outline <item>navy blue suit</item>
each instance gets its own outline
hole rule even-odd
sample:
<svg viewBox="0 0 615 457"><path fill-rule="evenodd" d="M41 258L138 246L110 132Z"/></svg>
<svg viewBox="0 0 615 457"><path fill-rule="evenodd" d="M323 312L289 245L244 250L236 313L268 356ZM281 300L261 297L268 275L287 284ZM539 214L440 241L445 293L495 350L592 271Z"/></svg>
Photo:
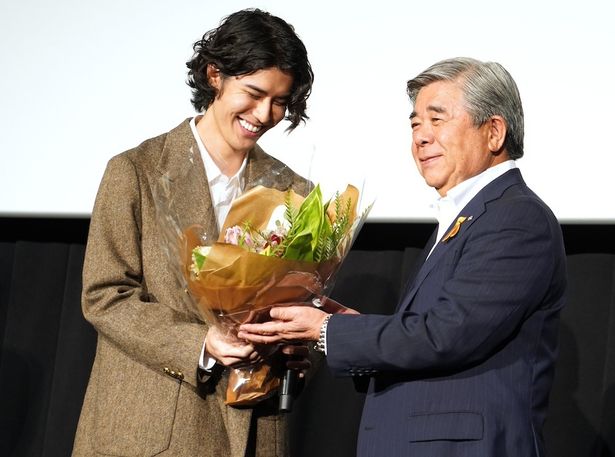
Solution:
<svg viewBox="0 0 615 457"><path fill-rule="evenodd" d="M479 192L459 214L467 217L455 236L437 245L410 283L394 315L334 315L329 322L327 333L327 363L335 375L371 376L358 437L358 457L418 456L423 457L529 457L544 455L541 431L545 416L557 350L558 323L566 286L565 255L560 226L550 210L525 184L518 169L512 169L496 179Z"/></svg>

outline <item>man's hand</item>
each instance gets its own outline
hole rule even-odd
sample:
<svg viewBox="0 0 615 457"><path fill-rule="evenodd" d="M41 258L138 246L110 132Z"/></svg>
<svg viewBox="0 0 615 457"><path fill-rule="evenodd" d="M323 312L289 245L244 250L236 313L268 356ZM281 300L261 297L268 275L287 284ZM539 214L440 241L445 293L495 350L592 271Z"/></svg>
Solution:
<svg viewBox="0 0 615 457"><path fill-rule="evenodd" d="M307 344L291 344L289 345L285 345L281 347L281 352L288 356L286 360L286 367L289 369L297 370L300 378L304 377L306 372L311 368L312 364L309 358L309 350Z"/></svg>
<svg viewBox="0 0 615 457"><path fill-rule="evenodd" d="M254 343L269 344L305 341L318 341L320 334L320 329L327 314L319 309L309 306L288 306L286 307L275 307L270 310L271 321L258 324L242 324L239 328L238 337Z"/></svg>
<svg viewBox="0 0 615 457"><path fill-rule="evenodd" d="M205 343L205 347L207 354L216 359L220 364L234 368L242 368L260 362L264 359L263 348L258 348L250 342L237 338L224 329L217 326L211 326L206 336Z"/></svg>

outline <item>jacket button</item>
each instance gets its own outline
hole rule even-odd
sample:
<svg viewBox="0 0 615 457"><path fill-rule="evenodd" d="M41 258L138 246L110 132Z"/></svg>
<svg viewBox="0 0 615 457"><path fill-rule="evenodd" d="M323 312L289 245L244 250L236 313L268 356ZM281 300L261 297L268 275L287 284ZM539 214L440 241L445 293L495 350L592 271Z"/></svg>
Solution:
<svg viewBox="0 0 615 457"><path fill-rule="evenodd" d="M168 367L164 367L163 369L164 373L172 377L177 379L182 380L184 379L184 375L181 371L177 371L169 369Z"/></svg>

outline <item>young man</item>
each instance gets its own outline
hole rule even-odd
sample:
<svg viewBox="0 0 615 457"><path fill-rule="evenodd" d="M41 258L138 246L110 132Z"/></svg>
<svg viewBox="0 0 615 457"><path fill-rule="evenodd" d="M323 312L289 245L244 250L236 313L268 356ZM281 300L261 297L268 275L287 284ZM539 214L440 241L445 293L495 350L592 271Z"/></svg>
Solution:
<svg viewBox="0 0 615 457"><path fill-rule="evenodd" d="M209 328L192 302L181 297L185 293L168 267L164 238L157 214L156 189L163 175L174 187L174 208L181 223L202 225L211 239L216 239L233 199L256 184L307 194L309 183L263 151L257 144L260 137L286 117L292 130L307 117L305 111L314 78L304 45L288 23L261 10L245 10L232 14L194 45L195 55L187 64L195 109L205 113L184 121L177 127L111 159L104 174L93 211L84 267L82 304L84 315L98 331L97 350L74 444L73 456L128 455L211 456L286 455L286 432L275 403L266 401L253 408L235 409L224 404L227 377L209 378L213 366L232 367L248 365L262 358L252 344L230 338L213 327ZM218 383L204 390L201 383Z"/></svg>

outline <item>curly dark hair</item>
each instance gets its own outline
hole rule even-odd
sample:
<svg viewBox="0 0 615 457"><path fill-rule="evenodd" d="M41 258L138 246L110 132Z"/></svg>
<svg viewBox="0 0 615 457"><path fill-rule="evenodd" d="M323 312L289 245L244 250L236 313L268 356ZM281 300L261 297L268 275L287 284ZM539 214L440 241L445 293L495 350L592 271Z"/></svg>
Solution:
<svg viewBox="0 0 615 457"><path fill-rule="evenodd" d="M206 110L216 97L218 91L209 84L207 76L207 66L212 63L224 77L250 74L262 69L277 67L281 71L289 73L294 78L287 107L286 120L291 122L287 130L293 130L299 123L308 119L306 112L306 102L311 92L314 77L305 46L295 32L293 27L282 19L259 9L246 9L234 13L224 18L218 27L205 33L202 39L193 44L194 56L186 64L189 69L187 83L192 89L192 104L198 112Z"/></svg>

